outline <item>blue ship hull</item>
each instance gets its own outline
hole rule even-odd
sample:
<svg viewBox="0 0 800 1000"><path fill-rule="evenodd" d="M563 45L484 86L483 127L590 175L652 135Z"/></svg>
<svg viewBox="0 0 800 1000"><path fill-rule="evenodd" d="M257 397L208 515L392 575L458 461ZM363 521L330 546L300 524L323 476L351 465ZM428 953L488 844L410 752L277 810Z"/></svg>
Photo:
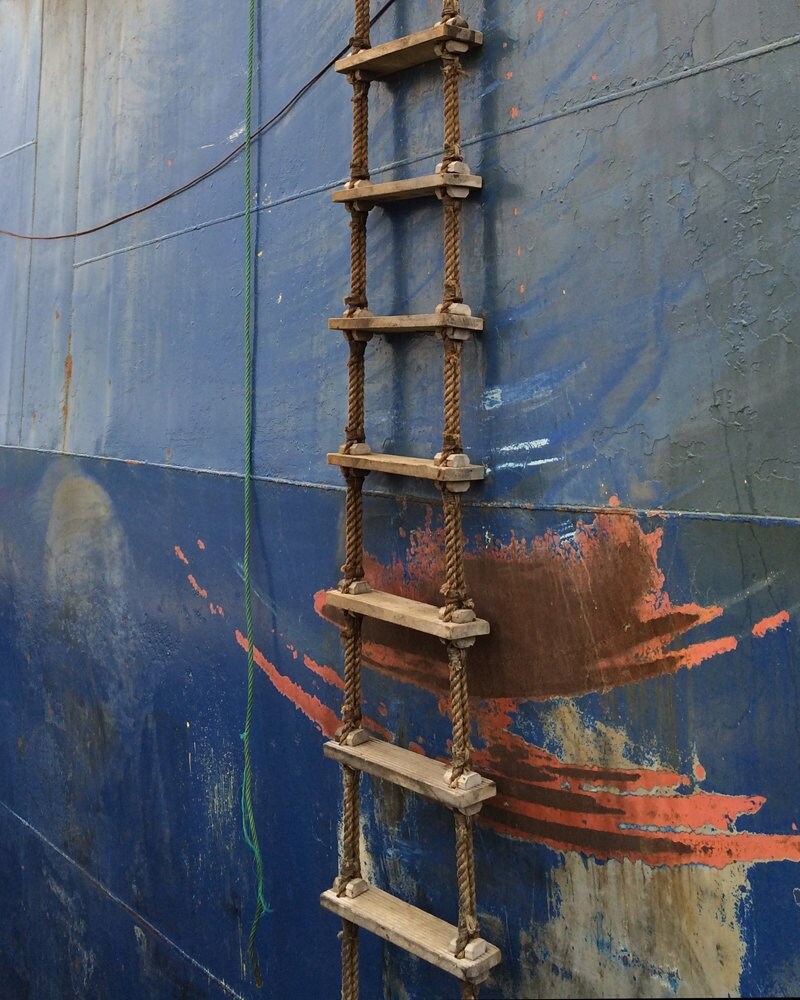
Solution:
<svg viewBox="0 0 800 1000"><path fill-rule="evenodd" d="M798 290L800 210L797 4L792 2L525 4L463 5L486 44L466 61L461 106L465 156L485 187L464 209L464 296L487 327L465 347L465 450L491 472L464 500L467 581L492 635L472 653L470 683L478 764L499 789L478 818L475 844L482 933L504 952L482 997L796 995L800 978L798 696L800 579ZM350 162L349 89L331 71L255 144L256 307L255 800L271 908L258 934L265 985L259 994L247 964L247 935L255 902L252 858L242 837L239 800L246 671L242 572L243 238L241 157L181 197L83 239L37 242L0 238L0 995L9 1000L338 996L338 923L317 904L336 872L341 789L337 765L321 756L341 705L341 653L336 619L322 599L343 560L343 479L323 456L338 447L346 414L346 348L327 324L347 290L347 214L330 202ZM0 228L46 235L90 227L156 198L206 169L242 141L247 9L167 0L136 3L0 2ZM456 907L451 818L411 793L364 780L363 849L371 880L452 921ZM372 729L441 758L449 740L441 644L375 622L365 630L365 712ZM433 337L375 338L367 349L367 438L380 451L431 457L440 445L441 346ZM372 475L366 482L367 577L386 590L434 601L441 575L441 521L436 489ZM442 273L440 209L433 203L370 213L370 307L379 314L433 311ZM260 11L258 121L266 120L348 41L352 11L316 2ZM437 67L372 87L371 155L375 180L431 172L441 153L441 93ZM362 996L453 997L449 976L362 934ZM374 43L431 25L439 8L399 0L374 29Z"/></svg>

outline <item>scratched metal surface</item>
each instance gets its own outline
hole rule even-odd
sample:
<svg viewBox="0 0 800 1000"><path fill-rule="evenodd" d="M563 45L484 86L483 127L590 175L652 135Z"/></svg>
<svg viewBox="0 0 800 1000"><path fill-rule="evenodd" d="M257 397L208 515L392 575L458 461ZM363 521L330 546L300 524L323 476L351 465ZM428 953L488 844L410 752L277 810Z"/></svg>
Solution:
<svg viewBox="0 0 800 1000"><path fill-rule="evenodd" d="M800 207L797 5L793 2L467 3L464 11L487 39L463 83L464 150L486 191L465 209L465 294L488 328L465 352L465 439L470 455L491 467L487 482L467 496L468 580L494 635L474 651L472 689L479 765L498 780L499 795L477 824L479 899L484 931L507 955L485 996L795 995L798 990L798 690L797 328ZM255 996L243 960L254 887L237 817L245 659L241 646L242 260L241 161L147 215L78 241L0 244L0 979L10 998ZM257 146L257 647L257 802L272 907L260 937L269 996L338 995L336 924L315 902L336 869L338 774L319 749L337 711L340 652L320 595L342 560L342 490L322 454L338 445L344 420L344 348L325 320L340 310L347 272L345 214L329 202L349 163L348 86L330 72ZM246 8L170 0L88 4L81 0L0 0L0 227L50 233L91 225L157 196L215 162L241 140ZM365 791L364 846L369 876L407 899L452 919L455 902L450 820L432 806L388 787ZM447 752L440 648L383 626L367 630L366 711L375 727L439 756ZM417 337L368 346L368 437L375 448L424 455L436 450L439 424L439 344ZM388 589L434 600L441 538L434 491L376 477L367 505L368 576ZM375 312L429 311L440 299L439 212L428 205L375 211L370 221L370 304ZM259 121L281 106L349 37L350 8L314 3L277 7L262 17ZM372 164L380 179L427 171L436 163L440 132L438 71L426 67L372 90ZM388 946L363 941L364 996L451 997L453 983ZM400 0L373 33L375 42L431 24L437 6Z"/></svg>

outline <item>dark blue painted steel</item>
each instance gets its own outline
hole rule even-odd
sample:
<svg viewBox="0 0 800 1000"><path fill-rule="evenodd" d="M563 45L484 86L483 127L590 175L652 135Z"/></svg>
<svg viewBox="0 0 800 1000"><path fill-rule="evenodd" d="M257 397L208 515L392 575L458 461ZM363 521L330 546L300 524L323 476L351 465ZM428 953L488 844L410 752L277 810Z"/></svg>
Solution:
<svg viewBox="0 0 800 1000"><path fill-rule="evenodd" d="M525 4L464 5L487 39L463 86L464 151L486 190L465 209L465 294L488 328L465 352L465 440L471 456L491 466L490 480L467 498L468 573L496 636L473 655L477 745L502 792L477 827L479 895L484 931L506 954L486 996L797 993L798 641L797 439L798 181L797 8L793 2ZM193 191L141 217L77 242L0 245L0 792L0 980L8 998L256 996L242 962L254 883L237 813L245 658L236 636L241 614L242 229L239 162ZM349 162L348 88L331 73L258 144L257 237L257 643L260 653L256 796L273 909L261 937L267 996L337 995L337 926L315 901L336 870L339 777L319 748L338 701L339 638L312 603L340 566L343 507L339 476L322 459L340 441L345 395L344 345L325 325L346 290L346 216L329 201ZM48 232L92 224L158 195L213 163L241 140L246 9L177 0L90 4L81 0L0 3L0 226ZM371 877L417 904L454 916L450 817L390 787L365 793L364 843ZM438 447L440 345L416 336L368 346L368 437L375 448L424 455ZM444 755L448 729L437 679L438 649L387 630L369 633L366 713L398 739ZM439 300L441 249L436 205L376 210L370 220L370 304L374 311L429 311ZM376 477L366 509L370 573L392 587L432 593L437 543L434 491ZM349 6L312 3L262 11L259 119L268 118L351 33ZM428 66L372 90L372 161L381 180L432 168L441 138L438 71ZM364 996L451 997L452 982L390 947L363 941ZM397 0L374 41L429 25L439 8Z"/></svg>

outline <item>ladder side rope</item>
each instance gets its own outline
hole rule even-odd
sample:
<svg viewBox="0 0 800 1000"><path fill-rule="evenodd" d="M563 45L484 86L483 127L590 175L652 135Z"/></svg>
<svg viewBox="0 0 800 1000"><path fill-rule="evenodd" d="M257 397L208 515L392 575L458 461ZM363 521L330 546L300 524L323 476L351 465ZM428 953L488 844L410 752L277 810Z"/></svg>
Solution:
<svg viewBox="0 0 800 1000"><path fill-rule="evenodd" d="M338 741L344 744L352 732L361 728L361 700L362 616L345 611L345 623L341 636L344 647L344 695ZM334 884L337 895L343 895L351 881L361 877L360 838L360 771L343 765L343 831L339 874ZM345 561L338 589L345 592L363 579L363 509L362 492L364 472L342 468L346 486ZM348 452L365 442L365 358L366 338L350 333L347 337L349 346L348 369L348 415L343 451ZM367 211L357 204L350 207L350 292L345 301L348 316L367 309ZM350 183L369 179L368 142L368 108L369 80L356 71L348 76L352 87L353 123ZM342 919L341 941L342 979L342 1000L359 1000L359 937L357 924ZM355 0L354 32L349 44L355 52L371 47L369 0Z"/></svg>
<svg viewBox="0 0 800 1000"><path fill-rule="evenodd" d="M467 597L460 495L441 484L445 532L445 583L441 590L446 602L441 617L451 621L458 611L471 609L474 603ZM479 934L476 893L473 831L474 817L455 812L456 865L459 902L455 956L463 958L467 945ZM451 785L455 786L463 774L471 768L470 714L466 663L467 643L447 642L450 688L450 711L453 728ZM443 465L451 455L462 452L460 389L461 377L462 342L445 335L443 380L444 422L442 449L437 459ZM462 162L460 112L460 82L463 72L459 55L442 48L441 55L444 112L443 171L455 162ZM444 255L442 312L463 301L461 285L461 201L452 197L445 191L442 198ZM462 23L459 0L443 0L442 21L454 19ZM478 1000L478 984L461 982L462 1000Z"/></svg>

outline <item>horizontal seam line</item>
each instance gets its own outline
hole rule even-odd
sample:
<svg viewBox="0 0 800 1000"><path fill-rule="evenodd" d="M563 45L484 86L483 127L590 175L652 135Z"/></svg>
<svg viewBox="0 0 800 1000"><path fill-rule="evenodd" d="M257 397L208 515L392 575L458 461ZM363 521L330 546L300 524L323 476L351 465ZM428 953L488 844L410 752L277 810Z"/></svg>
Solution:
<svg viewBox="0 0 800 1000"><path fill-rule="evenodd" d="M8 150L6 152L0 153L0 160L1 160L36 144L36 140L30 140L18 146Z"/></svg>
<svg viewBox="0 0 800 1000"><path fill-rule="evenodd" d="M499 130L482 133L462 141L462 148L556 121L568 116L641 94L712 71L765 55L800 43L800 33L765 45L693 67L641 84L572 105L528 121L523 121ZM150 238L141 242L110 250L74 263L73 267L77 268L121 254L146 247L219 224L243 217L244 210ZM268 204L253 209L254 213L262 212L335 189L344 183L345 178L287 195ZM402 167L416 164L441 155L438 149L410 158L397 160L372 169L372 175L378 175Z"/></svg>
<svg viewBox="0 0 800 1000"><path fill-rule="evenodd" d="M239 1000L245 1000L245 998L190 955L164 933L106 886L79 863L50 840L39 830L12 809L4 802L0 800L0 806L10 815L44 844L75 869L97 890L119 906L139 924L173 949L210 980L217 985L229 996Z"/></svg>
<svg viewBox="0 0 800 1000"><path fill-rule="evenodd" d="M523 510L533 512L604 514L658 518L692 519L715 521L734 521L776 526L800 526L800 517L766 514L685 510L664 508L639 508L619 506L606 506L572 503L543 503L519 501L485 500L470 501L462 496L462 504L467 507L489 509ZM236 479L243 479L243 473L230 470L218 470L122 458L0 444L0 450L15 451L56 457L115 463L129 466ZM253 475L253 481L324 491L345 492L347 486L264 475ZM420 495L365 489L363 494L377 498L396 499L427 504L431 503L431 498Z"/></svg>

